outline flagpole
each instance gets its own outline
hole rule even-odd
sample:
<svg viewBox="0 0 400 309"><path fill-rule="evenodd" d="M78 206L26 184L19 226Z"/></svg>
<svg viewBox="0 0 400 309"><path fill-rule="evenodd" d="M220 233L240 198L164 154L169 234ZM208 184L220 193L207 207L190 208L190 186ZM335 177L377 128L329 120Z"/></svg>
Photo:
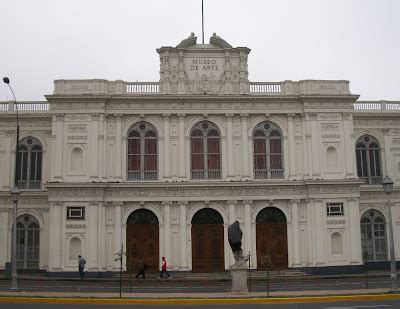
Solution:
<svg viewBox="0 0 400 309"><path fill-rule="evenodd" d="M203 0L202 1L202 44L204 44L204 9Z"/></svg>

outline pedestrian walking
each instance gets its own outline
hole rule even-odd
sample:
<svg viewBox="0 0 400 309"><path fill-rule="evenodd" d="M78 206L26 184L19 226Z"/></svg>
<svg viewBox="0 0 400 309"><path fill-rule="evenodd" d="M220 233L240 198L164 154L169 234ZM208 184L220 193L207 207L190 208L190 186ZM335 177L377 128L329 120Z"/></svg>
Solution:
<svg viewBox="0 0 400 309"><path fill-rule="evenodd" d="M145 279L145 271L148 267L144 262L144 260L142 256L141 256L139 260L138 267L139 272L137 273L136 278L139 278L137 277L142 276L143 279Z"/></svg>
<svg viewBox="0 0 400 309"><path fill-rule="evenodd" d="M84 272L84 270L86 262L84 258L80 255L78 255L78 265L80 278L83 279L85 275Z"/></svg>
<svg viewBox="0 0 400 309"><path fill-rule="evenodd" d="M164 273L169 277L167 278L171 278L171 275L168 273L167 268L167 263L165 257L162 257L161 269L160 274L158 278L162 278L162 277Z"/></svg>

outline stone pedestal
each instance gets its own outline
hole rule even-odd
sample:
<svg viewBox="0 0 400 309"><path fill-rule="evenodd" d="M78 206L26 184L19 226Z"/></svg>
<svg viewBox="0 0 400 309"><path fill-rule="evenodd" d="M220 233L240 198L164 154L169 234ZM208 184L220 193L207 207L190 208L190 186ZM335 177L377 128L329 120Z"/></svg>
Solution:
<svg viewBox="0 0 400 309"><path fill-rule="evenodd" d="M231 266L232 285L231 289L231 293L236 294L246 294L248 293L247 282L247 268L245 263L243 262L238 262Z"/></svg>

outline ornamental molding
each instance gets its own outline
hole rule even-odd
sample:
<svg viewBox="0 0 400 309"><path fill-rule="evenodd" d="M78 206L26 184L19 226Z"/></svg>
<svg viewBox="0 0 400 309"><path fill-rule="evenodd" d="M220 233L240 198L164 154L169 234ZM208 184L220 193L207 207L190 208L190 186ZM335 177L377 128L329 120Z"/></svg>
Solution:
<svg viewBox="0 0 400 309"><path fill-rule="evenodd" d="M392 127L397 127L395 130L400 130L399 128L399 121L396 119L354 119L353 122L354 126L358 126L361 127L365 126L369 128L373 127L374 126L378 128L382 128L395 129Z"/></svg>
<svg viewBox="0 0 400 309"><path fill-rule="evenodd" d="M343 224L341 225L345 224L345 219L333 219L331 220L327 220L327 224L330 225L334 225Z"/></svg>
<svg viewBox="0 0 400 309"><path fill-rule="evenodd" d="M102 197L103 195L104 190L101 188L64 188L60 187L62 188L49 188L49 199L53 199L55 198L59 199L66 198L93 197Z"/></svg>
<svg viewBox="0 0 400 309"><path fill-rule="evenodd" d="M307 109L344 109L353 110L354 108L352 102L304 102L304 108Z"/></svg>
<svg viewBox="0 0 400 309"><path fill-rule="evenodd" d="M360 190L358 186L331 186L327 185L325 186L313 187L309 187L308 192L310 195L329 194L352 194L356 193L356 194L360 192Z"/></svg>

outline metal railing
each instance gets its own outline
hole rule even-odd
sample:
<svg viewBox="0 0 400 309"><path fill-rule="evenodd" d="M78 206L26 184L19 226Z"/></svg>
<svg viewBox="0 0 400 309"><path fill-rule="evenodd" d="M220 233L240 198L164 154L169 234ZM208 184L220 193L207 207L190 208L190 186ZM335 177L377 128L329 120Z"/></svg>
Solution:
<svg viewBox="0 0 400 309"><path fill-rule="evenodd" d="M32 180L28 181L18 180L18 188L21 189L30 189L34 190L37 189L41 189L41 181L34 181Z"/></svg>
<svg viewBox="0 0 400 309"><path fill-rule="evenodd" d="M364 184L373 185L381 185L382 183L382 176L379 176L375 177L358 177L366 183Z"/></svg>
<svg viewBox="0 0 400 309"><path fill-rule="evenodd" d="M129 93L159 93L159 83L157 82L128 82L126 85L126 92Z"/></svg>
<svg viewBox="0 0 400 309"><path fill-rule="evenodd" d="M255 179L284 179L284 171L282 170L256 170L255 169L254 174Z"/></svg>
<svg viewBox="0 0 400 309"><path fill-rule="evenodd" d="M158 172L156 171L128 171L127 178L127 180L132 181L141 181L154 180L158 180Z"/></svg>
<svg viewBox="0 0 400 309"><path fill-rule="evenodd" d="M206 171L202 170L204 171L192 171L191 174L191 179L196 180L202 180L206 179L211 180L216 180L221 179L221 171L219 170L210 171Z"/></svg>
<svg viewBox="0 0 400 309"><path fill-rule="evenodd" d="M281 91L281 83L279 82L250 82L250 93L280 93Z"/></svg>

